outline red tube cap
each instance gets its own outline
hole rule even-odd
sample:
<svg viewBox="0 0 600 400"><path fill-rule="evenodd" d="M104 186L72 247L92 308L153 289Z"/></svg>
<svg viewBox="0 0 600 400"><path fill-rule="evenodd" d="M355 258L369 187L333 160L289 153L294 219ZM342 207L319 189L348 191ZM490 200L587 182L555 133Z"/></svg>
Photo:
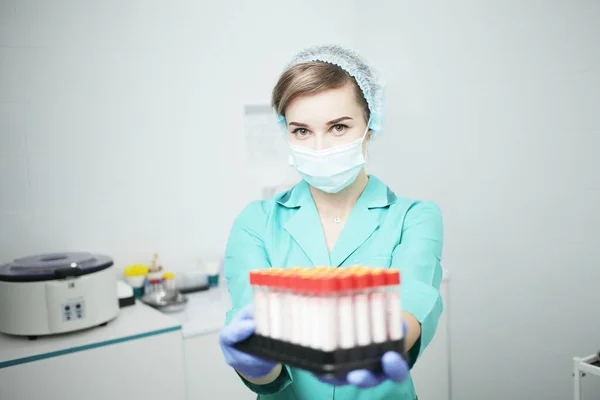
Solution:
<svg viewBox="0 0 600 400"><path fill-rule="evenodd" d="M337 291L338 291L339 285L339 279L337 276L331 275L326 275L321 278L320 291L323 293L333 293Z"/></svg>
<svg viewBox="0 0 600 400"><path fill-rule="evenodd" d="M401 282L400 275L400 271L396 269L385 270L386 278L386 285L399 285Z"/></svg>
<svg viewBox="0 0 600 400"><path fill-rule="evenodd" d="M371 283L371 274L367 273L361 273L354 275L354 286L356 290L366 289L366 288L370 287Z"/></svg>
<svg viewBox="0 0 600 400"><path fill-rule="evenodd" d="M372 273L372 286L377 287L386 285L386 276L383 272L382 270L374 270Z"/></svg>
<svg viewBox="0 0 600 400"><path fill-rule="evenodd" d="M342 291L351 291L355 289L355 283L352 274L348 273L349 274L342 274L339 278L339 289Z"/></svg>

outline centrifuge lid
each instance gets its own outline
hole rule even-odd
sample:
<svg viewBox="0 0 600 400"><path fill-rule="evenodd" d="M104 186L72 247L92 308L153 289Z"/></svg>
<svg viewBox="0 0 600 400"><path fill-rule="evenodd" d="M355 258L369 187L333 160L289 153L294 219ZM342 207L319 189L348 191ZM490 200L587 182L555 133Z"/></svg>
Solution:
<svg viewBox="0 0 600 400"><path fill-rule="evenodd" d="M96 255L85 252L67 252L65 253L52 253L36 255L17 259L10 263L0 266L0 281L19 282L31 282L52 280L84 275L100 271L108 268L113 265L113 261L110 257L102 255Z"/></svg>

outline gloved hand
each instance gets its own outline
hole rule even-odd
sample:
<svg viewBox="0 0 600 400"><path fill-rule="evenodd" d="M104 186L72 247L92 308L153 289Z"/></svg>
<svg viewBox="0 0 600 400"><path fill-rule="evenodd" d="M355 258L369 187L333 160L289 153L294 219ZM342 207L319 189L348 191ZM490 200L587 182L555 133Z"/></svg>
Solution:
<svg viewBox="0 0 600 400"><path fill-rule="evenodd" d="M385 381L390 380L396 382L401 382L409 377L410 371L408 364L401 355L393 351L389 351L384 354L382 358L382 367L383 373L376 374L367 370L355 370L348 373L345 379L341 378L327 378L316 376L322 382L337 386L352 385L361 388L368 388L376 386ZM406 338L407 326L403 320L403 327L404 335Z"/></svg>
<svg viewBox="0 0 600 400"><path fill-rule="evenodd" d="M219 342L227 364L235 369L242 374L249 378L259 378L265 376L270 373L277 364L276 362L264 360L238 350L233 346L237 343L242 341L250 336L255 332L256 324L254 319L252 305L250 304L242 309L227 326L220 331L219 338Z"/></svg>

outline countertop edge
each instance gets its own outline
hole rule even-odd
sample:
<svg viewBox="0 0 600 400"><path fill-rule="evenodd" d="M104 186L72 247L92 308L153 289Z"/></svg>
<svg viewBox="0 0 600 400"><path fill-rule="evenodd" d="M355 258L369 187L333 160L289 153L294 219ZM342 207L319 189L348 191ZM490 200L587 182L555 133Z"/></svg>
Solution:
<svg viewBox="0 0 600 400"><path fill-rule="evenodd" d="M181 330L182 332L182 336L184 340L199 336L203 336L212 334L220 332L221 328L221 327L216 328L212 328L196 329L190 328L186 329L184 325Z"/></svg>
<svg viewBox="0 0 600 400"><path fill-rule="evenodd" d="M125 342L163 334L182 330L182 325L176 325L174 326L165 328L122 337L79 346L70 348L63 349L46 353L42 353L30 356L0 362L0 369L6 368L23 364L42 360L78 352Z"/></svg>

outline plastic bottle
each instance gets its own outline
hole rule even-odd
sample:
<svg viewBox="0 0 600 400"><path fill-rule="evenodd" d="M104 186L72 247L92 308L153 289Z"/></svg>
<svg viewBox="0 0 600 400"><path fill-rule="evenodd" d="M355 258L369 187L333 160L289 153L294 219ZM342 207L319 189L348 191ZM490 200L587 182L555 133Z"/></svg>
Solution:
<svg viewBox="0 0 600 400"><path fill-rule="evenodd" d="M164 286L167 291L175 291L176 287L175 274L171 272L164 272L163 275Z"/></svg>

